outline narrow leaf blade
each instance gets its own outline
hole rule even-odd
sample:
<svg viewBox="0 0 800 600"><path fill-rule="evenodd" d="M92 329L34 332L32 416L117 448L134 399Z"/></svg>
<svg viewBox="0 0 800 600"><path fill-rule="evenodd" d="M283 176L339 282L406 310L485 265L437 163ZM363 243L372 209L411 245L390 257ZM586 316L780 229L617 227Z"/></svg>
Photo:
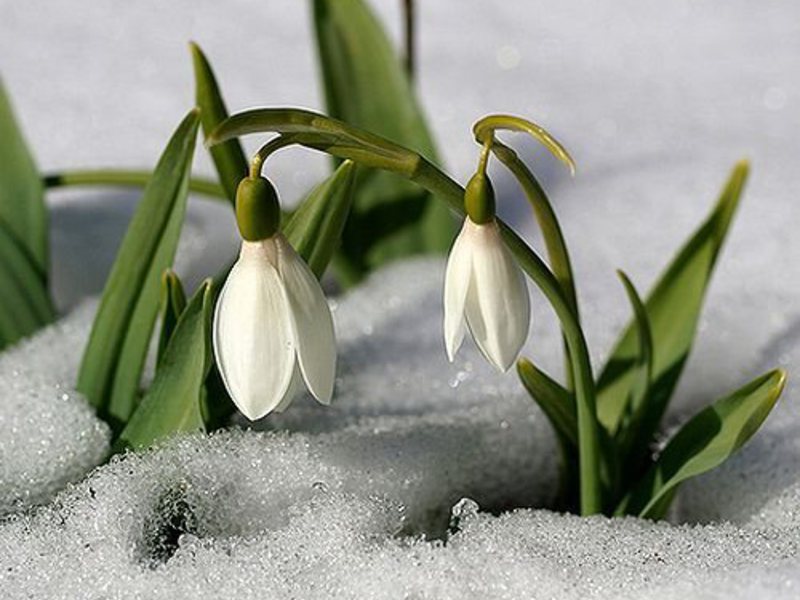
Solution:
<svg viewBox="0 0 800 600"><path fill-rule="evenodd" d="M55 313L50 297L42 281L41 275L25 248L20 245L4 225L0 223L0 300L0 348L13 343L33 333L54 319Z"/></svg>
<svg viewBox="0 0 800 600"><path fill-rule="evenodd" d="M148 447L158 440L176 433L205 430L201 407L205 380L211 364L210 331L213 308L213 289L210 281L205 281L200 287L181 316L160 362L154 379L147 393L139 404L117 441L115 449L118 452L126 448L140 449Z"/></svg>
<svg viewBox="0 0 800 600"><path fill-rule="evenodd" d="M419 152L430 160L436 160L433 142L403 65L378 21L363 0L314 0L314 17L328 112L335 117L376 133ZM447 210L434 201L429 194L389 173L381 172L361 172L358 177L353 219L346 226L342 242L343 260L349 264L344 277L355 277L345 283L352 283L372 269L388 261L413 254L445 252L452 240L455 225ZM397 222L392 218L398 209L410 201L421 206L418 216L410 222ZM360 232L376 227L388 230L381 238L364 241Z"/></svg>
<svg viewBox="0 0 800 600"><path fill-rule="evenodd" d="M318 278L322 277L340 242L341 236L351 208L353 195L353 185L355 170L352 162L345 160L330 177L314 188L300 205L283 228L283 232L296 251L301 255Z"/></svg>
<svg viewBox="0 0 800 600"><path fill-rule="evenodd" d="M45 286L48 263L48 215L44 200L44 187L32 156L29 151L22 134L16 123L10 101L0 80L0 219L6 226L13 237L30 257L37 271L42 277L41 285Z"/></svg>
<svg viewBox="0 0 800 600"><path fill-rule="evenodd" d="M635 514L647 518L660 518L668 507L666 500L682 482L717 467L746 443L762 424L776 403L785 385L786 373L779 369L765 374L724 398L707 407L686 423L670 441L655 463L616 511L620 514Z"/></svg>
<svg viewBox="0 0 800 600"><path fill-rule="evenodd" d="M632 282L624 272L618 270L618 275L622 282L633 311L639 348L636 366L633 376L634 383L626 400L623 416L619 422L619 430L610 433L616 435L618 439L627 440L636 435L642 415L650 408L646 404L653 368L653 347L651 327L645 306ZM627 443L622 443L623 450L627 450Z"/></svg>
<svg viewBox="0 0 800 600"><path fill-rule="evenodd" d="M217 83L215 76L208 60L203 52L197 44L190 43L194 71L196 94L196 103L200 110L200 118L205 138L222 122L228 118L228 112ZM241 179L246 176L248 169L248 163L239 140L232 139L209 149L221 183L231 203L235 204L236 190Z"/></svg>
<svg viewBox="0 0 800 600"><path fill-rule="evenodd" d="M558 434L576 450L578 442L577 418L574 397L526 358L520 358L517 363L518 374L525 388L541 408Z"/></svg>
<svg viewBox="0 0 800 600"><path fill-rule="evenodd" d="M643 426L651 436L660 420L690 351L695 334L705 293L719 253L740 198L748 173L748 165L743 162L735 167L719 200L711 214L682 247L647 298L645 304L652 331L653 347L653 405ZM616 431L635 380L638 348L635 323L633 320L623 332L598 380L598 417L608 431Z"/></svg>
<svg viewBox="0 0 800 600"><path fill-rule="evenodd" d="M177 274L171 270L167 270L162 277L160 302L161 308L161 319L162 323L157 352L157 363L159 365L179 319L186 307L187 303L184 288Z"/></svg>
<svg viewBox="0 0 800 600"><path fill-rule="evenodd" d="M189 176L199 123L197 111L191 111L181 123L170 140L155 169L129 226L108 279L79 372L78 387L111 425L118 428L124 424L133 409L142 369L157 314L161 274L172 264L185 211Z"/></svg>

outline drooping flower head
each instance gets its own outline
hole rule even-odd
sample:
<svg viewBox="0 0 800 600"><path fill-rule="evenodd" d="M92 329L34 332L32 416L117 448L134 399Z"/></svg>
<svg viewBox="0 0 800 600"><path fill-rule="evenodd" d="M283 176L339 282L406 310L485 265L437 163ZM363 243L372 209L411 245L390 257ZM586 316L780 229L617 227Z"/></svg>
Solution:
<svg viewBox="0 0 800 600"><path fill-rule="evenodd" d="M529 297L523 273L503 239L495 217L494 193L486 172L480 171L470 180L465 192L465 207L467 214L460 232L451 250L446 267L444 297L444 335L448 358L452 362L462 343L467 327L485 358L500 371L506 372L515 361L528 335L530 320Z"/></svg>
<svg viewBox="0 0 800 600"><path fill-rule="evenodd" d="M319 402L329 405L333 392L336 360L335 339L331 313L317 279L279 230L280 208L274 187L265 179L248 177L241 182L237 191L236 212L238 226L243 239L239 258L229 274L216 306L213 329L213 344L216 361L227 391L240 411L250 420L256 420L275 410L280 411L288 407L301 380Z"/></svg>

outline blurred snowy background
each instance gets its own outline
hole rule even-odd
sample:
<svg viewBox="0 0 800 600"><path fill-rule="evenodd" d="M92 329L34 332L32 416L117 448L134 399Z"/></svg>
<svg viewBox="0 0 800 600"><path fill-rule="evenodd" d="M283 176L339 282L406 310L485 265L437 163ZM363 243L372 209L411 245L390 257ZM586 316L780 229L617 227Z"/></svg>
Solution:
<svg viewBox="0 0 800 600"><path fill-rule="evenodd" d="M477 153L468 128L485 112L514 112L542 123L564 142L579 163L576 179L532 144L512 137L551 193L573 253L585 322L597 365L627 318L627 305L612 269L623 267L644 290L711 205L735 160L752 159L752 177L713 282L695 350L678 394L673 418L775 365L789 367L790 387L764 430L730 466L685 488L675 519L690 522L729 521L733 524L693 527L570 518L526 509L497 519L462 502L460 529L443 547L394 533L441 535L451 506L463 495L496 512L512 505L546 505L555 490L554 455L548 428L512 377L491 376L469 352L453 367L446 365L439 330L440 263L401 264L339 302L336 314L342 359L338 400L329 412L304 402L262 426L293 434L236 434L182 441L167 449L100 469L33 516L15 517L0 527L0 591L4 597L384 597L397 598L534 597L797 597L800 580L798 549L800 485L798 389L790 376L800 371L800 207L794 196L800 185L800 7L788 2L711 2L628 0L613 2L470 2L419 0L418 89L447 166L463 182L474 166ZM307 3L298 0L62 3L0 1L0 71L41 169L151 165L193 97L187 40L197 40L213 63L230 110L266 104L322 108ZM41 337L0 358L3 404L0 414L0 511L46 502L99 461L107 435L70 388L92 307L88 305ZM131 194L74 191L52 194L54 287L64 310L98 291L136 199ZM191 210L180 259L181 271L195 281L216 268L234 248L233 222L225 208L197 200ZM272 173L285 199L295 199L325 173L325 158L294 150L277 159ZM551 315L536 298L529 354L556 373L559 340ZM538 238L514 182L498 169L495 179L501 211L534 240ZM400 1L373 1L396 40L400 38ZM198 151L197 171L211 175L210 162Z"/></svg>

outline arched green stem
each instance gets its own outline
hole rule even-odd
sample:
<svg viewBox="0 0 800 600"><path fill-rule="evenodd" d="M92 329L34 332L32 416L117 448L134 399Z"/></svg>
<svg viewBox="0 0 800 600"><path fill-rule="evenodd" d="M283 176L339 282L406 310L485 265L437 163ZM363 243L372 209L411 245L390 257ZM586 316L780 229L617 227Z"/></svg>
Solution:
<svg viewBox="0 0 800 600"><path fill-rule="evenodd" d="M502 130L527 133L544 145L550 152L565 164L573 175L576 169L574 161L564 146L542 127L532 121L511 115L499 114L493 114L482 118L473 125L473 132L476 140L481 144L497 131Z"/></svg>
<svg viewBox="0 0 800 600"><path fill-rule="evenodd" d="M260 147L253 156L251 160L249 173L251 178L257 178L261 176L264 163L269 156L282 148L299 143L297 137L290 134L284 134L276 137Z"/></svg>
<svg viewBox="0 0 800 600"><path fill-rule="evenodd" d="M492 152L512 173L522 188L531 206L544 241L550 266L560 285L567 300L570 304L576 320L580 321L579 309L570 258L560 225L547 195L533 174L513 150L496 139L492 132ZM572 374L569 351L565 343L565 365L566 389L573 390Z"/></svg>
<svg viewBox="0 0 800 600"><path fill-rule="evenodd" d="M146 186L152 175L150 171L111 169L64 171L48 174L43 177L43 182L46 188L54 188L76 186L94 186L131 187L142 188ZM189 180L189 192L205 195L216 200L229 200L222 187L216 182L208 179L194 177Z"/></svg>

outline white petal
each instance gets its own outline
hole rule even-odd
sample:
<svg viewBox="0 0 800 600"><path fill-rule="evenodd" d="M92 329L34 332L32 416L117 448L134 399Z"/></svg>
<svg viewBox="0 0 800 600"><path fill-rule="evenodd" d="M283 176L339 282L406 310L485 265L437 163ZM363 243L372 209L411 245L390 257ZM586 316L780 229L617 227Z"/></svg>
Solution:
<svg viewBox="0 0 800 600"><path fill-rule="evenodd" d="M530 320L530 308L528 292L523 274L515 259L501 238L499 230L495 223L480 225L471 237L472 247L472 284L469 288L465 305L466 320L475 341L487 360L501 371L507 371L518 355L528 335Z"/></svg>
<svg viewBox="0 0 800 600"><path fill-rule="evenodd" d="M271 262L274 252L274 244L271 239L261 242L243 242L240 258L231 271L217 303L214 320L213 343L217 364L228 392L239 410L250 420L259 419L275 409L287 393L294 367L296 350L287 301L278 272Z"/></svg>
<svg viewBox="0 0 800 600"><path fill-rule="evenodd" d="M445 273L444 294L444 333L446 350L449 361L453 362L455 356L462 343L465 332L464 307L472 271L472 260L470 239L474 225L467 218L461 231L455 241L449 255Z"/></svg>
<svg viewBox="0 0 800 600"><path fill-rule="evenodd" d="M280 233L275 239L278 250L278 269L285 288L291 314L300 371L309 390L318 401L324 404L330 404L334 387L336 360L336 347L333 323L329 307L318 281L311 270Z"/></svg>
<svg viewBox="0 0 800 600"><path fill-rule="evenodd" d="M303 392L304 388L303 379L296 361L295 364L290 384L283 398L274 409L274 412L281 413L285 411L294 400Z"/></svg>

